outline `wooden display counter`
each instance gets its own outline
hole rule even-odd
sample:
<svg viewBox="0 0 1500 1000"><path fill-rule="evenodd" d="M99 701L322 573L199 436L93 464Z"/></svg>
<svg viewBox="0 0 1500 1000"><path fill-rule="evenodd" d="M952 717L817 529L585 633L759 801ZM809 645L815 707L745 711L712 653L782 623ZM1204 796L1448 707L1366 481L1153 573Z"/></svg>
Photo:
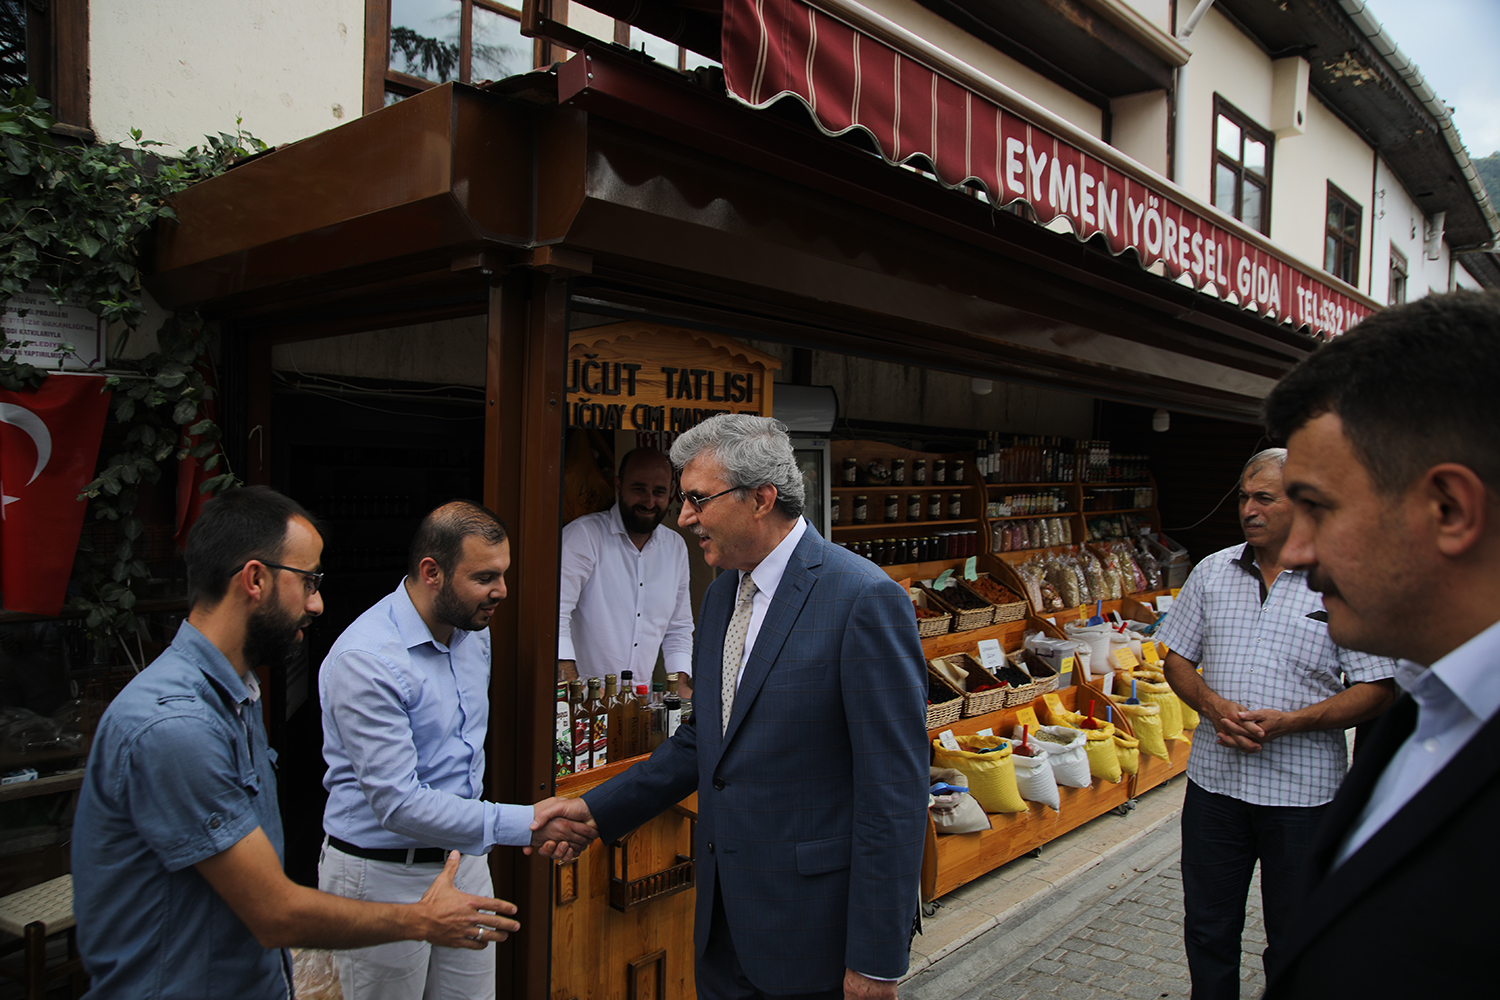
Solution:
<svg viewBox="0 0 1500 1000"><path fill-rule="evenodd" d="M922 899L929 902L1129 801L1135 794L1132 781L1128 778L1114 784L1097 780L1087 789L1059 787L1060 809L1056 811L1036 803L1028 803L1028 812L1011 814L990 814L992 829L975 833L938 835L930 818L922 881ZM952 729L955 735L970 735L988 727L997 735L1008 736L1016 723L1017 706L969 718L930 731L934 740L942 730ZM1091 689L1070 687L1057 692L1065 708L1077 711L1080 698L1098 697Z"/></svg>
<svg viewBox="0 0 1500 1000"><path fill-rule="evenodd" d="M695 996L693 935L695 894L692 847L697 804L696 793L614 844L596 843L573 862L553 865L552 891L551 996L554 1000L690 1000ZM557 779L556 795L575 798L646 758L640 757Z"/></svg>

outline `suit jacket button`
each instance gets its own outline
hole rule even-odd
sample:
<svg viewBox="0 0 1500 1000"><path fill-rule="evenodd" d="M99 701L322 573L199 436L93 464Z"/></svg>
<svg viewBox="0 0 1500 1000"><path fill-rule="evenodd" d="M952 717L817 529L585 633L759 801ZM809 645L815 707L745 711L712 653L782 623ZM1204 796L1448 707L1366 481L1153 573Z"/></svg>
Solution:
<svg viewBox="0 0 1500 1000"><path fill-rule="evenodd" d="M707 843L707 850L710 854L714 853L714 845L711 841Z"/></svg>
<svg viewBox="0 0 1500 1000"><path fill-rule="evenodd" d="M720 777L716 776L713 780L713 788L716 790L722 790L725 786L725 781Z"/></svg>

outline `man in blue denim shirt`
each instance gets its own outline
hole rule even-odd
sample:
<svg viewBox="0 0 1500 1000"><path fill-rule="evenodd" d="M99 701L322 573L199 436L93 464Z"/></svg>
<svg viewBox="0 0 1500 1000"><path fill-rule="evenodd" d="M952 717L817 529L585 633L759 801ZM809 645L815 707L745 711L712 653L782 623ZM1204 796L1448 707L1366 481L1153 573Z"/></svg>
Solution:
<svg viewBox="0 0 1500 1000"><path fill-rule="evenodd" d="M323 541L309 514L294 502L264 487L247 487L206 503L186 545L190 611L170 648L127 686L105 712L95 737L75 820L72 859L79 945L97 998L291 997L290 945L344 949L397 940L421 940L452 948L483 949L517 929L512 903L460 893L453 886L456 854L413 906L356 902L294 884L284 874L273 753L267 745L254 667L279 665L296 653L305 626L322 611L320 561Z"/></svg>
<svg viewBox="0 0 1500 1000"><path fill-rule="evenodd" d="M354 898L399 901L417 900L450 849L463 851L456 884L480 895L493 891L485 855L496 845L531 845L533 818L546 819L552 802L531 807L482 801L488 716L491 649L489 622L506 592L504 576L511 559L504 524L483 506L455 500L425 517L412 543L408 574L398 587L349 626L327 655L319 674L328 798L323 825L328 836L319 866L320 889ZM344 1000L483 1000L496 994L494 951L476 953L434 949L419 942L399 942L341 953L337 958ZM560 819L583 845L594 835L590 828Z"/></svg>

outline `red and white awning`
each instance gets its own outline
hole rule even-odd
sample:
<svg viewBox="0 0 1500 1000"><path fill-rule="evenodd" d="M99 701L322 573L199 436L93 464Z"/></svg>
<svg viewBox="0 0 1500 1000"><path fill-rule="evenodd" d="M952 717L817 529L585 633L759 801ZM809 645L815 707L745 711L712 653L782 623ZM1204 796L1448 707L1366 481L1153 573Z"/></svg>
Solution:
<svg viewBox="0 0 1500 1000"><path fill-rule="evenodd" d="M1029 119L838 19L799 0L723 0L723 63L729 94L748 106L761 109L787 96L804 103L821 129L832 136L862 128L890 163L921 161L944 185L980 184L994 204L1027 203L1044 226L1063 217L1081 241L1100 236L1115 255L1133 249L1146 269L1160 265L1168 277L1273 319L1331 338L1369 315L1374 304L1276 252L1258 235L1207 206L1199 206L1148 171L1081 132L1071 141ZM1079 148L1092 143L1103 156Z"/></svg>

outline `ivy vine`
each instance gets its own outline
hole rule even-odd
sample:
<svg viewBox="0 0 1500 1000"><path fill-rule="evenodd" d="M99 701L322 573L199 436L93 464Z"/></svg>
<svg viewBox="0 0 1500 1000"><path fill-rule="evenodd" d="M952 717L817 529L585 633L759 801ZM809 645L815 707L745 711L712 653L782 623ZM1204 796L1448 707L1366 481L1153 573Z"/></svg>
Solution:
<svg viewBox="0 0 1500 1000"><path fill-rule="evenodd" d="M173 156L158 151L163 144L143 139L139 130L131 130L131 145L62 143L53 137L49 104L29 89L12 90L0 106L0 307L22 292L42 289L55 303L83 304L121 332L110 355L117 358L146 315L140 268L144 241L161 220L176 220L170 197L267 146L241 130L205 137L205 143ZM195 312L171 315L157 333L158 349L137 362L115 362L105 380L112 393L110 419L122 429L119 448L104 459L78 499L89 501L89 518L118 524L118 544L110 552L83 552L73 574L79 595L71 605L83 613L89 634L120 648L137 668L138 626L133 609L149 571L137 548L145 527L136 513L140 485L159 482L163 463L192 456L217 473L201 485L204 493L217 493L239 484L222 459L219 428L202 410L212 391L204 375L209 358L209 331ZM0 387L13 390L38 386L48 373L17 358L20 345L0 336Z"/></svg>

